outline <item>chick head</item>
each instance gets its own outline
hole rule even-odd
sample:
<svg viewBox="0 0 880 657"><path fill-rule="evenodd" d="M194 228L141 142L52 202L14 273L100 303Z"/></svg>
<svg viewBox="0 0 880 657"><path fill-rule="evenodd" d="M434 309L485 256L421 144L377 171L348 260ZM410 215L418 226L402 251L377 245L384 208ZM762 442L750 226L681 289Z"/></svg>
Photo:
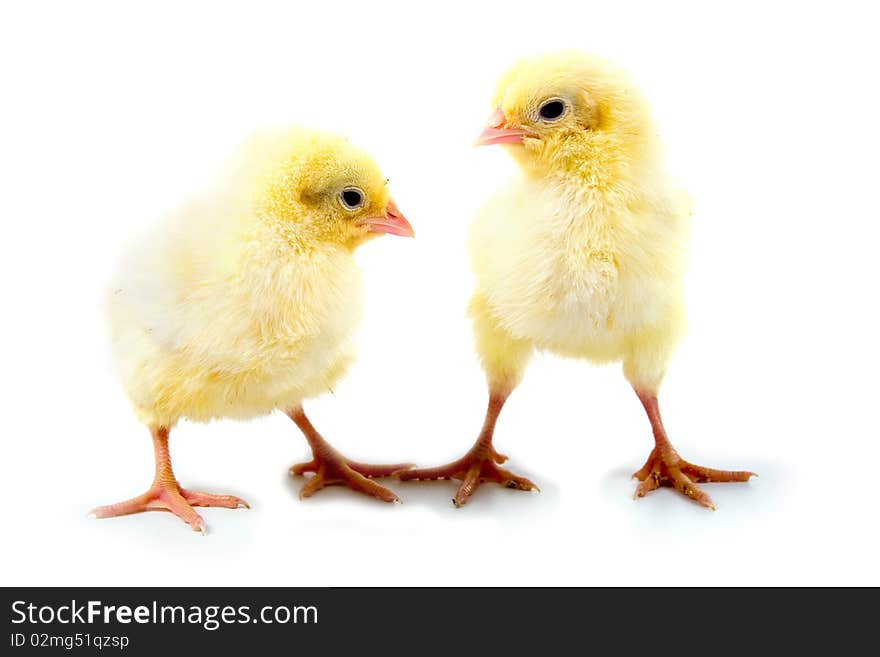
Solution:
<svg viewBox="0 0 880 657"><path fill-rule="evenodd" d="M507 70L498 81L493 98L494 111L477 141L478 145L504 144L526 172L540 175L553 171L582 169L585 162L598 160L632 166L653 154L655 134L648 107L625 73L599 57L577 51L566 50L551 54L524 58Z"/></svg>
<svg viewBox="0 0 880 657"><path fill-rule="evenodd" d="M249 202L254 205L259 216L273 225L290 241L302 245L328 243L352 248L382 233L413 237L413 229L391 198L386 179L374 159L342 137L332 133L300 129L265 133L255 138L247 149L246 158L250 191Z"/></svg>

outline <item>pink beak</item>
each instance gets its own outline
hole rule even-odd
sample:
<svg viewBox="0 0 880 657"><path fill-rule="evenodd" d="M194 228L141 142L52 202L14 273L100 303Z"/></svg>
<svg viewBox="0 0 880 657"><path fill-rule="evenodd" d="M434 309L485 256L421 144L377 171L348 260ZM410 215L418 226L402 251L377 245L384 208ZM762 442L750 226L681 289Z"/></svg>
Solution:
<svg viewBox="0 0 880 657"><path fill-rule="evenodd" d="M368 226L368 230L371 232L383 233L408 237L414 237L414 233L413 229L405 217L399 210L393 200L389 200L386 207L384 216L378 217L370 217L363 220L364 224Z"/></svg>
<svg viewBox="0 0 880 657"><path fill-rule="evenodd" d="M528 132L524 130L507 127L506 118L502 110L498 108L490 116L487 122L487 125L476 141L475 146L511 143L522 144L525 137L529 136Z"/></svg>

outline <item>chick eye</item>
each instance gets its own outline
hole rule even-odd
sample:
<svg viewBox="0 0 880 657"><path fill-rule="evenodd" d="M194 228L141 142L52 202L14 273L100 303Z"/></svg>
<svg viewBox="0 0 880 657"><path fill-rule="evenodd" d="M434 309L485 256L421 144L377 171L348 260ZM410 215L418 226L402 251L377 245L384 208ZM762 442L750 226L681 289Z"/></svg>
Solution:
<svg viewBox="0 0 880 657"><path fill-rule="evenodd" d="M359 189L355 187L347 187L340 194L340 201L346 209L353 210L360 208L364 202L364 193Z"/></svg>
<svg viewBox="0 0 880 657"><path fill-rule="evenodd" d="M565 114L566 108L565 102L557 98L553 98L544 102L539 109L539 114L541 118L547 121L554 121L560 119Z"/></svg>

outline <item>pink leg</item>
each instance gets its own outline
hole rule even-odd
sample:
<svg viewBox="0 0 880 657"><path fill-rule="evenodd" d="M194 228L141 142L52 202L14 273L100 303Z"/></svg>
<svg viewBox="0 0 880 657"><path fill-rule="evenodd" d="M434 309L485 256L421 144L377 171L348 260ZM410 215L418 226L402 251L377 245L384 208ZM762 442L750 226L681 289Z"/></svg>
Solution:
<svg viewBox="0 0 880 657"><path fill-rule="evenodd" d="M495 450L492 442L497 419L507 398L508 394L491 393L483 427L479 436L472 448L465 456L447 465L429 468L405 470L397 474L402 481L417 480L458 479L462 482L453 500L456 507L463 507L482 482L493 482L509 488L527 491L538 488L533 482L499 467L508 458Z"/></svg>
<svg viewBox="0 0 880 657"><path fill-rule="evenodd" d="M412 466L409 462L386 465L370 465L348 460L336 450L320 435L309 421L301 407L297 407L287 413L303 432L313 452L312 461L296 464L289 469L292 476L300 476L307 472L314 472L313 476L306 481L300 492L300 499L309 497L327 485L342 485L385 502L400 502L399 497L390 490L371 480L371 478L388 476Z"/></svg>
<svg viewBox="0 0 880 657"><path fill-rule="evenodd" d="M245 501L237 497L225 495L219 495L187 490L180 487L173 473L168 446L168 429L164 427L151 427L156 468L154 480L148 491L143 494L125 501L93 509L89 514L96 518L105 518L155 510L172 512L197 531L206 534L205 522L193 508L197 506L208 507L241 508L249 508Z"/></svg>
<svg viewBox="0 0 880 657"><path fill-rule="evenodd" d="M672 487L705 507L715 510L715 506L708 494L701 490L695 483L716 482L745 482L755 474L751 472L718 470L692 464L680 458L669 440L662 422L656 394L641 393L635 390L645 409L651 423L655 440L655 446L644 466L632 476L642 482L636 487L635 498L643 497L648 493L662 486Z"/></svg>

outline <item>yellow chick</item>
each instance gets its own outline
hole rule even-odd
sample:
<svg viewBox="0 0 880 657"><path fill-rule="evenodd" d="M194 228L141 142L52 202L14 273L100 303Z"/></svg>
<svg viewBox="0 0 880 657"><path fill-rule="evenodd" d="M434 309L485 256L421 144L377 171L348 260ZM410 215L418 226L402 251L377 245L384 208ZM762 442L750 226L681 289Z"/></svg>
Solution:
<svg viewBox="0 0 880 657"><path fill-rule="evenodd" d="M462 506L482 481L488 481L523 490L535 489L534 484L497 466L507 458L493 450L494 425L504 403L522 378L529 358L536 349L600 363L622 361L624 373L644 406L654 432L655 447L643 468L633 475L641 481L635 493L638 498L662 485L670 485L707 507L715 508L697 482L746 481L753 473L721 471L694 465L680 458L667 437L658 409L657 392L684 326L683 275L690 208L688 199L667 177L648 106L624 73L598 57L574 51L522 59L502 76L495 91L492 115L477 144L504 144L521 168L522 178L505 187L487 203L473 223L470 242L472 265L479 281L470 306L479 357L487 375L490 397L484 425L473 448L457 462L436 468L409 470L400 474L403 480L453 478L463 480L453 502Z"/></svg>
<svg viewBox="0 0 880 657"><path fill-rule="evenodd" d="M313 451L313 461L292 467L291 473L315 472L302 488L301 497L308 497L325 485L340 484L389 502L399 499L393 492L368 479L404 469L407 465L372 466L348 461L323 439L303 413L302 400L327 392L344 373L352 357L350 341L361 314L361 281L353 253L357 246L382 233L413 236L412 228L391 199L385 180L373 158L337 135L293 127L260 132L242 146L216 186L190 201L126 254L107 298L112 348L121 382L139 418L151 431L155 454L155 478L148 492L124 502L94 509L92 515L102 518L151 510L170 510L197 531L205 532L205 521L192 509L196 506L247 507L240 498L182 489L173 474L168 448L168 433L181 417L204 423L214 418L250 418L281 409L301 428Z"/></svg>

